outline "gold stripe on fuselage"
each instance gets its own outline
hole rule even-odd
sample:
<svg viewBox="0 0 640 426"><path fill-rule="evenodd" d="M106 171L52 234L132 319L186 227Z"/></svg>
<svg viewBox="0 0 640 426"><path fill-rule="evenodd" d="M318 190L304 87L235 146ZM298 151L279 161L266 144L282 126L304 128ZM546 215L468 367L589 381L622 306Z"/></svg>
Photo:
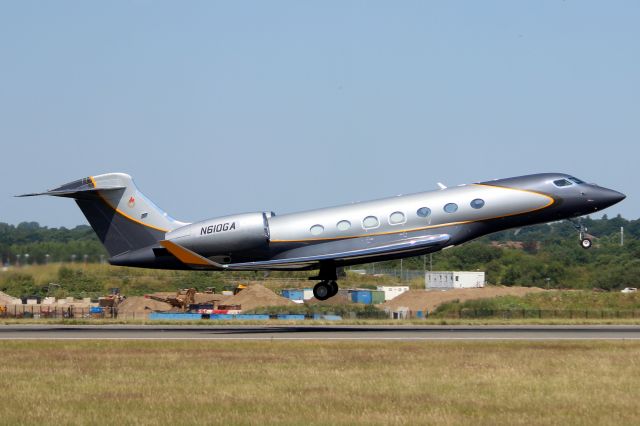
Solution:
<svg viewBox="0 0 640 426"><path fill-rule="evenodd" d="M548 208L555 203L555 199L549 195L533 191L499 186L487 184L474 184L474 185L492 188L505 189L533 194L545 197L550 201L547 204L541 207L521 212L507 214L498 216L472 220L452 222L416 228L399 230L400 231L392 231L351 236L319 238L313 239L291 240L271 240L272 243L300 243L309 242L330 241L352 239L404 233L420 231L430 229L471 223L475 223L490 220L500 219L506 217L514 216L533 212Z"/></svg>

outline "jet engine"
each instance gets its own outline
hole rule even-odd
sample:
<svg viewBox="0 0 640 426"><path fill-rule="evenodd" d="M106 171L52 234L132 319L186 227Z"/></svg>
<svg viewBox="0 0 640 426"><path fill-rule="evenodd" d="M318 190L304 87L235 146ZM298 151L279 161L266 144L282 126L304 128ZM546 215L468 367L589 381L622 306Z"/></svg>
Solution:
<svg viewBox="0 0 640 426"><path fill-rule="evenodd" d="M235 215L210 219L185 226L174 230L166 234L166 239L206 257L217 256L224 256L237 251L256 249L267 246L269 240L268 213L259 212Z"/></svg>

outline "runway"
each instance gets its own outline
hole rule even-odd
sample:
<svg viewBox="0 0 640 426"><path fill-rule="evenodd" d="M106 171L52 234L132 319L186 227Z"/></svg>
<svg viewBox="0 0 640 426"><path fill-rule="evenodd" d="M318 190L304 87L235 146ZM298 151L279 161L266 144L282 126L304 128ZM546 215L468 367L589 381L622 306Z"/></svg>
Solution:
<svg viewBox="0 0 640 426"><path fill-rule="evenodd" d="M0 340L378 340L382 341L461 340L477 341L482 340L640 340L640 326L512 326L318 326L178 326L102 325L90 326L38 325L0 326Z"/></svg>

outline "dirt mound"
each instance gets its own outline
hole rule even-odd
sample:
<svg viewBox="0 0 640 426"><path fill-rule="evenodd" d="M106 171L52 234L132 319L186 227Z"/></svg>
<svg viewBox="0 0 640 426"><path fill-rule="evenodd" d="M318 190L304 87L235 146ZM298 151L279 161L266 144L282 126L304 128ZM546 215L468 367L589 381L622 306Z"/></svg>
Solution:
<svg viewBox="0 0 640 426"><path fill-rule="evenodd" d="M5 305L21 304L22 303L21 299L11 296L3 292L0 292L0 305L4 306Z"/></svg>
<svg viewBox="0 0 640 426"><path fill-rule="evenodd" d="M260 284L254 284L242 290L237 294L233 296L229 296L224 302L224 304L231 305L241 305L241 309L244 311L262 307L275 306L295 306L296 303L286 298L280 296Z"/></svg>
<svg viewBox="0 0 640 426"><path fill-rule="evenodd" d="M488 298L511 295L514 296L523 296L529 293L542 292L546 290L535 287L513 287L489 286L491 287L463 289L453 289L444 291L438 290L410 290L379 306L393 310L398 308L405 307L412 311L423 310L432 311L440 305L449 302L456 300L463 302L468 300Z"/></svg>
<svg viewBox="0 0 640 426"><path fill-rule="evenodd" d="M118 314L138 314L149 313L155 311L168 311L172 309L170 304L138 296L136 296L127 298L118 305Z"/></svg>
<svg viewBox="0 0 640 426"><path fill-rule="evenodd" d="M224 300L228 297L221 294L199 293L194 294L194 303L199 304L206 304L215 302L224 303ZM176 292L156 292L151 295L164 298L176 298Z"/></svg>
<svg viewBox="0 0 640 426"><path fill-rule="evenodd" d="M226 303L226 299L230 296L226 296L219 294L197 293L199 294L194 295L194 300L196 304L205 304L212 303L215 301L219 303Z"/></svg>
<svg viewBox="0 0 640 426"><path fill-rule="evenodd" d="M345 292L345 293L340 292L335 296L323 301L316 299L315 297L305 301L306 304L313 305L341 305L352 304L352 301L350 297L349 293Z"/></svg>

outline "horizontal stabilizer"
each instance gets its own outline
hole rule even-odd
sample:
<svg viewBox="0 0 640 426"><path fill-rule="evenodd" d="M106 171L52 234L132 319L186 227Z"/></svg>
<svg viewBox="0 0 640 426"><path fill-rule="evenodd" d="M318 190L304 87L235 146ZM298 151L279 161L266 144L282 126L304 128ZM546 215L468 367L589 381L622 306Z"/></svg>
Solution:
<svg viewBox="0 0 640 426"><path fill-rule="evenodd" d="M70 182L53 189L42 192L17 195L17 197L27 197L44 195L65 197L72 198L82 198L87 195L93 195L98 191L109 191L126 189L126 186L119 184L116 182L109 182L105 184L97 185L94 177L88 177Z"/></svg>
<svg viewBox="0 0 640 426"><path fill-rule="evenodd" d="M40 196L44 195L65 197L74 198L80 198L84 194L95 193L99 191L103 191L122 190L127 187L121 186L113 186L111 187L92 188L80 189L58 190L58 189L37 193L32 193L17 195L14 197L25 197Z"/></svg>

